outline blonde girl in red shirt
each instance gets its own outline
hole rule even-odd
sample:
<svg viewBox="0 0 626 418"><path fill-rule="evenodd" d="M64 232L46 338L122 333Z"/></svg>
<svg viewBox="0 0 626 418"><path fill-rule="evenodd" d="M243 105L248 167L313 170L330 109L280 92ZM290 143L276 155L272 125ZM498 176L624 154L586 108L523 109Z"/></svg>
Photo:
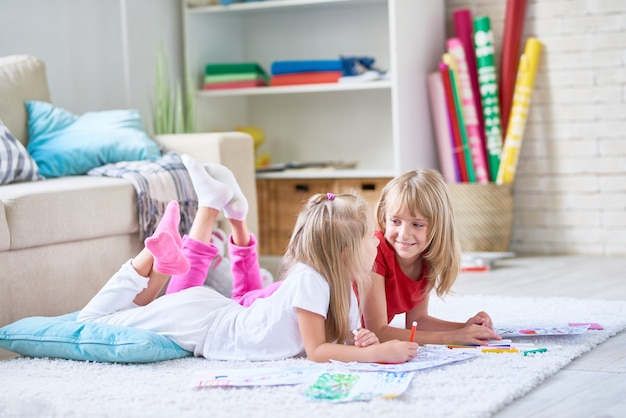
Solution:
<svg viewBox="0 0 626 418"><path fill-rule="evenodd" d="M419 169L407 172L393 179L383 188L376 210L376 216L379 230L375 234L380 240L371 287L363 302L364 326L372 331L383 341L396 339L409 340L413 321L418 323L414 340L420 344L487 344L489 339L501 339L493 330L493 322L487 313L481 311L463 323L447 321L431 316L428 311L429 297L433 289L439 298L448 294L459 273L461 253L454 226L454 216L446 184L439 172L428 169ZM399 328L389 325L396 314L406 314L405 327Z"/></svg>

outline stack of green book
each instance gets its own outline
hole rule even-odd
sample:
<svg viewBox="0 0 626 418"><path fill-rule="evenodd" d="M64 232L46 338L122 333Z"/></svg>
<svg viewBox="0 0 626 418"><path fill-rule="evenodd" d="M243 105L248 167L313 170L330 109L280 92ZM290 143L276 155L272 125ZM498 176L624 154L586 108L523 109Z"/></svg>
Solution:
<svg viewBox="0 0 626 418"><path fill-rule="evenodd" d="M206 65L205 70L204 82L203 86L205 90L229 89L266 86L268 86L269 78L265 70L257 63L215 63Z"/></svg>

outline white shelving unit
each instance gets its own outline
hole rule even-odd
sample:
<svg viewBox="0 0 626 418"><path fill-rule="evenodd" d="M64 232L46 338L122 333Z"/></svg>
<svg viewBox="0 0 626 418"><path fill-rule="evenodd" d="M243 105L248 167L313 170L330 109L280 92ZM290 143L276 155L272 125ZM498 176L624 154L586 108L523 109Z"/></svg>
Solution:
<svg viewBox="0 0 626 418"><path fill-rule="evenodd" d="M254 88L213 91L197 90L198 129L205 131L231 130L237 126L253 125L263 129L267 140L261 149L270 153L273 162L298 161L338 161L358 163L355 176L393 176L415 167L437 167L436 149L430 114L426 79L429 72L435 71L445 45L445 12L443 0L271 0L192 8L183 0L185 50L192 75L200 87L205 64L225 62L257 62L269 73L272 62L279 60L336 59L342 56L368 56L376 58L376 66L391 71L391 79L357 84L333 84Z"/></svg>

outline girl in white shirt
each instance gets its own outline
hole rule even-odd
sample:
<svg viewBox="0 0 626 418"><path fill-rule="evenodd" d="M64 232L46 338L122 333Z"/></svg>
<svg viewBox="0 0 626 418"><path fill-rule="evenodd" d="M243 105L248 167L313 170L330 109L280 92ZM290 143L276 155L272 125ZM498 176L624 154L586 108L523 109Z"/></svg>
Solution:
<svg viewBox="0 0 626 418"><path fill-rule="evenodd" d="M319 194L311 197L299 215L285 257L286 273L284 283L271 295L245 307L207 287L198 285L156 298L171 275L184 275L197 268L205 275L216 250L210 242L213 228L221 209L232 221L247 210L247 203L232 175L224 166L210 167L211 176L200 163L188 156L183 156L183 161L191 176L198 199L198 211L188 235L182 240L178 234L179 213L177 204L170 204L154 235L146 240L146 247L133 259L126 262L79 314L78 321L107 323L147 329L165 336L195 355L217 360L276 360L302 355L314 361L325 362L329 360L396 363L408 361L417 355L417 343L396 340L380 343L374 333L361 328L355 337L351 331L358 328L360 313L353 287L362 295L369 279L378 241L374 236L374 222L366 201L356 194Z"/></svg>

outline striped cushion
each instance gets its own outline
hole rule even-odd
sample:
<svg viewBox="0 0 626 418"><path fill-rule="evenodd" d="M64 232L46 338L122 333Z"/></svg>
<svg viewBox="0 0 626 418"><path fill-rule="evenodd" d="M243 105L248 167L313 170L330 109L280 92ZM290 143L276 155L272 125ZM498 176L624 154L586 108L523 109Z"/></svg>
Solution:
<svg viewBox="0 0 626 418"><path fill-rule="evenodd" d="M0 119L0 184L6 184L19 181L30 181L43 179L39 172L38 166L24 147L11 133Z"/></svg>

